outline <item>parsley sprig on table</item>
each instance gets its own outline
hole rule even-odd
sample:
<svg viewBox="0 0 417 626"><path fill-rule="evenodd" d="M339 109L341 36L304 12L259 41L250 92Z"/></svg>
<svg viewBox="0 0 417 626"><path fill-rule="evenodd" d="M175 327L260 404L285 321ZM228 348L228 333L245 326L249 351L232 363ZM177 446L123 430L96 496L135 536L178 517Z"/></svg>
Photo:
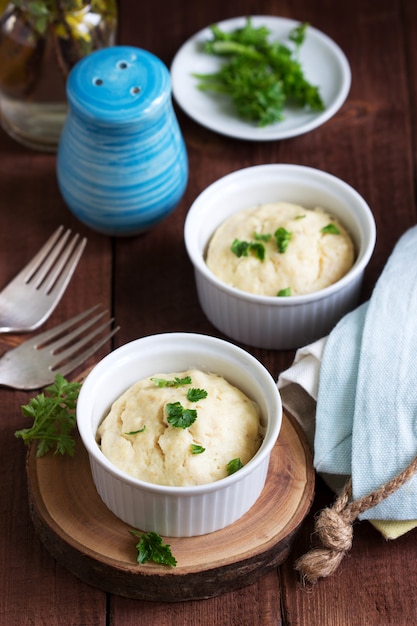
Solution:
<svg viewBox="0 0 417 626"><path fill-rule="evenodd" d="M130 530L131 534L139 538L137 545L136 543L137 555L137 563L142 564L152 560L154 563L163 565L176 566L177 562L171 551L170 545L164 544L161 536L154 532L143 533L134 529Z"/></svg>
<svg viewBox="0 0 417 626"><path fill-rule="evenodd" d="M75 382L68 382L62 375L57 374L53 384L45 388L44 392L40 393L27 404L21 407L23 415L33 419L33 423L31 427L15 431L15 436L23 439L25 444L30 444L33 440L38 442L36 457L43 457L48 451L53 449L55 454L63 454L74 455L75 441L73 433L76 423L75 411L81 383Z"/></svg>
<svg viewBox="0 0 417 626"><path fill-rule="evenodd" d="M310 83L305 77L303 68L299 60L299 52L304 41L308 24L302 23L289 33L289 46L279 42L269 42L270 31L264 26L254 27L250 18L247 18L245 26L226 33L217 25L211 25L212 39L205 42L204 49L208 54L220 56L227 59L218 71L210 74L193 74L199 81L198 86L199 90L216 92L230 97L239 117L255 123L262 127L284 120L284 107L289 104L315 111L322 111L325 107L318 88Z"/></svg>

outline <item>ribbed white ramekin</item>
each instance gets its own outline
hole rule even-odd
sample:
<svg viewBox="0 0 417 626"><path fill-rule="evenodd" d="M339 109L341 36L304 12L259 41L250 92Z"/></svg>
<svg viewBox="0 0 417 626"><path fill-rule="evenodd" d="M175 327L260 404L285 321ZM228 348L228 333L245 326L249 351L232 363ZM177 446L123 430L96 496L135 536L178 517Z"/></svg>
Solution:
<svg viewBox="0 0 417 626"><path fill-rule="evenodd" d="M209 336L191 333L167 333L142 338L126 344L108 355L91 371L82 386L77 407L77 423L80 434L89 456L93 479L98 492L104 502L115 515L133 527L146 532L153 531L165 536L180 537L202 535L228 526L247 512L260 496L266 479L271 451L279 434L282 418L281 402L275 381L263 365L249 353L229 342ZM117 468L103 455L96 441L96 433L99 424L107 413L113 401L135 382L156 373L185 371L191 367L221 375L260 405L263 425L266 430L262 445L252 460L241 469L228 477L206 485L187 487L166 487L134 479Z"/></svg>
<svg viewBox="0 0 417 626"><path fill-rule="evenodd" d="M236 171L218 180L205 189L195 200L189 210L186 220L184 234L187 251L194 268L199 301L204 312L212 324L230 338L245 344L267 349L293 349L309 343L327 334L344 314L353 309L358 303L364 271L371 257L375 245L376 231L374 217L368 205L356 190L340 179L328 173L304 166L285 164L268 164L255 166ZM223 221L236 212L265 203L281 201L295 203L311 209L319 206L338 218L347 229L354 241L356 252L356 260L350 271L335 284L311 294L278 298L247 293L225 284L212 273L207 266L205 256L209 240Z"/></svg>

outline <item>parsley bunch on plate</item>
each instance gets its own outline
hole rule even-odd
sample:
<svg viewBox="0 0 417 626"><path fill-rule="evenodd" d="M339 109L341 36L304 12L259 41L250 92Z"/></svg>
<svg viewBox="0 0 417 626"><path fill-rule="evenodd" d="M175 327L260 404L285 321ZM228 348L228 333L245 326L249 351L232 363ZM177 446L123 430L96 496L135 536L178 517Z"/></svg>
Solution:
<svg viewBox="0 0 417 626"><path fill-rule="evenodd" d="M299 51L304 41L308 24L304 23L293 29L289 35L290 46L279 42L269 42L270 31L264 25L256 28L252 25L251 19L247 18L245 26L229 32L222 31L216 24L210 27L213 38L205 43L204 50L209 54L216 55L227 59L217 72L208 74L193 74L199 80L198 88L204 91L211 91L230 97L238 116L248 121L254 122L263 127L284 119L284 106L291 105L317 112L325 109L318 87L311 85L305 77L299 58Z"/></svg>

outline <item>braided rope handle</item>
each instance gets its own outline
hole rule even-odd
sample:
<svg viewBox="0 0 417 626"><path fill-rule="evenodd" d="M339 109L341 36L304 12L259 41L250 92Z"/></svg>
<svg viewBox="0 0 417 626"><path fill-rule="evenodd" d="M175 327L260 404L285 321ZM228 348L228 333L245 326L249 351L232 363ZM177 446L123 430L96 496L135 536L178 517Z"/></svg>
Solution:
<svg viewBox="0 0 417 626"><path fill-rule="evenodd" d="M315 530L321 543L322 547L312 549L296 561L295 567L300 573L303 583L315 584L319 578L327 577L335 571L352 545L353 537L353 529L352 524L361 513L375 506L392 494L417 472L417 456L407 467L395 477L370 494L352 502L352 479L348 481L334 503L333 507L323 509L319 514L315 523Z"/></svg>

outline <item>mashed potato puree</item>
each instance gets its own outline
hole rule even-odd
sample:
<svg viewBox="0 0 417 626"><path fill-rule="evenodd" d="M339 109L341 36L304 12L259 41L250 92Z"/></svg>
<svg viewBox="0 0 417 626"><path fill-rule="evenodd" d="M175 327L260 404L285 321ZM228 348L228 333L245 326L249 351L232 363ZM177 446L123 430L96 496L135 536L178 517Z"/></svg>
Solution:
<svg viewBox="0 0 417 626"><path fill-rule="evenodd" d="M355 257L353 242L344 227L333 217L321 208L309 209L290 203L278 202L261 205L238 212L227 219L216 231L209 244L206 260L209 269L223 282L243 291L259 295L276 296L282 290L288 290L287 295L298 295L310 293L324 288L334 283L344 276L353 265ZM263 262L252 253L239 257L230 249L235 240L251 242L255 239L260 242L259 235L272 235L268 241L262 241L265 251L265 257ZM292 234L284 253L279 252L274 234L280 227ZM331 224L336 226L340 234L325 233L321 230Z"/></svg>
<svg viewBox="0 0 417 626"><path fill-rule="evenodd" d="M114 402L109 413L99 427L97 435L102 452L115 466L135 478L157 484L175 486L186 486L203 484L215 481L228 476L227 465L231 460L239 458L244 466L254 455L262 442L262 432L259 407L243 393L220 376L196 370L189 370L181 373L159 374L139 381L132 386ZM166 404L180 402L185 409L196 409L198 418L186 429L170 425L167 420ZM151 378L167 380L183 379L189 375L192 383L175 387L159 387ZM206 390L207 396L194 403L187 399L187 392L190 388ZM204 452L192 454L192 444L205 448Z"/></svg>

